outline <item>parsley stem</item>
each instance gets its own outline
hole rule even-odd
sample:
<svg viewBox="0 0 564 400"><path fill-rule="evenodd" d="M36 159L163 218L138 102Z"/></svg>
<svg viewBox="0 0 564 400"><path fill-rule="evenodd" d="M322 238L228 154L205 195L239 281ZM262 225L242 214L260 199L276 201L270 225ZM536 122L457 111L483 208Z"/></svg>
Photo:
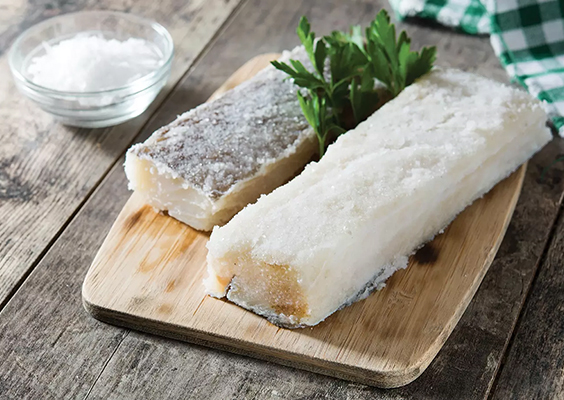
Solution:
<svg viewBox="0 0 564 400"><path fill-rule="evenodd" d="M319 134L317 134L318 139L319 151L319 158L320 160L323 156L325 151L325 138Z"/></svg>

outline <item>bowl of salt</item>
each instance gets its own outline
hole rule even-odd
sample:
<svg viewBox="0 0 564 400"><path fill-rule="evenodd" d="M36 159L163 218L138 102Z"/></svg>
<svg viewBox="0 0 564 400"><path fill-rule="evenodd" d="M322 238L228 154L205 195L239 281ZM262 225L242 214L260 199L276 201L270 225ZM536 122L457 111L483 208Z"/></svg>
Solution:
<svg viewBox="0 0 564 400"><path fill-rule="evenodd" d="M88 11L62 15L42 22L23 32L12 45L8 56L10 68L16 85L21 92L62 123L73 126L96 128L116 125L137 116L147 109L165 84L169 76L173 55L173 41L167 30L158 23L133 15L110 11Z"/></svg>

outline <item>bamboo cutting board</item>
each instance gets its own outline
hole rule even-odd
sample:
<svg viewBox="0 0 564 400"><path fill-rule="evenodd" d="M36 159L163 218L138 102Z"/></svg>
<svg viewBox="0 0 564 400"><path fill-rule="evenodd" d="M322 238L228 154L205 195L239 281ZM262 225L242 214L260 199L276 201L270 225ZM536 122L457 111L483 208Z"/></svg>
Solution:
<svg viewBox="0 0 564 400"><path fill-rule="evenodd" d="M329 375L387 388L405 385L418 377L430 363L444 343L463 313L491 264L510 220L519 195L526 166L521 168L468 208L440 235L411 258L408 269L397 272L388 282L384 289L336 313L314 328L289 330L276 327L260 317L228 302L204 295L202 281L205 275L206 245L209 235L194 230L170 217L157 213L134 193L119 215L93 262L84 282L82 294L85 308L96 318L109 323L219 348ZM243 66L218 90L217 95L251 77L278 55L266 54L255 58Z"/></svg>

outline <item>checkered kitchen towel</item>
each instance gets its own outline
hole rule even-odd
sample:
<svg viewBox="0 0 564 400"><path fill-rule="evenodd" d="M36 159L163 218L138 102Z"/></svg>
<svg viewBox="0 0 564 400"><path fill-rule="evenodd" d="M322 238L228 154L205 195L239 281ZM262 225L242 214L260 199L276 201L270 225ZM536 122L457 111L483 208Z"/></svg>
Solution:
<svg viewBox="0 0 564 400"><path fill-rule="evenodd" d="M521 84L533 95L544 101L552 122L559 131L560 135L564 137L564 0L389 0L399 18L416 17L432 19L444 25L454 27L470 34L490 34L490 39L494 50L510 77Z"/></svg>

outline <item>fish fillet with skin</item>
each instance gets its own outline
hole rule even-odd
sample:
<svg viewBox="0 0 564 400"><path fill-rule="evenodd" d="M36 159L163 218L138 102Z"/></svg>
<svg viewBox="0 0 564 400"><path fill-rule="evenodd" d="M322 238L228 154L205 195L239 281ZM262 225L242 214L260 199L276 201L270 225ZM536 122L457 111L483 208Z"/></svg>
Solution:
<svg viewBox="0 0 564 400"><path fill-rule="evenodd" d="M432 71L407 88L356 128L341 136L329 149L319 162L309 164L299 176L241 211L226 225L213 230L208 246L208 276L205 281L206 291L212 296L223 297L282 326L295 327L316 325L337 310L367 296L372 289L382 287L386 279L397 270L407 266L408 256L443 229L465 208L517 168L552 138L545 124L547 117L540 102L524 92L470 73L449 69Z"/></svg>
<svg viewBox="0 0 564 400"><path fill-rule="evenodd" d="M125 169L130 188L140 195L153 207L199 230L210 231L214 225L222 225L245 206L289 180L311 160L317 151L317 144L315 135L302 114L297 98L295 86L285 73L268 66L252 78L213 101L201 105L185 113L168 125L156 131L146 142L132 146L126 154ZM284 52L280 60L297 59L310 66L304 47L298 47L289 52Z"/></svg>

